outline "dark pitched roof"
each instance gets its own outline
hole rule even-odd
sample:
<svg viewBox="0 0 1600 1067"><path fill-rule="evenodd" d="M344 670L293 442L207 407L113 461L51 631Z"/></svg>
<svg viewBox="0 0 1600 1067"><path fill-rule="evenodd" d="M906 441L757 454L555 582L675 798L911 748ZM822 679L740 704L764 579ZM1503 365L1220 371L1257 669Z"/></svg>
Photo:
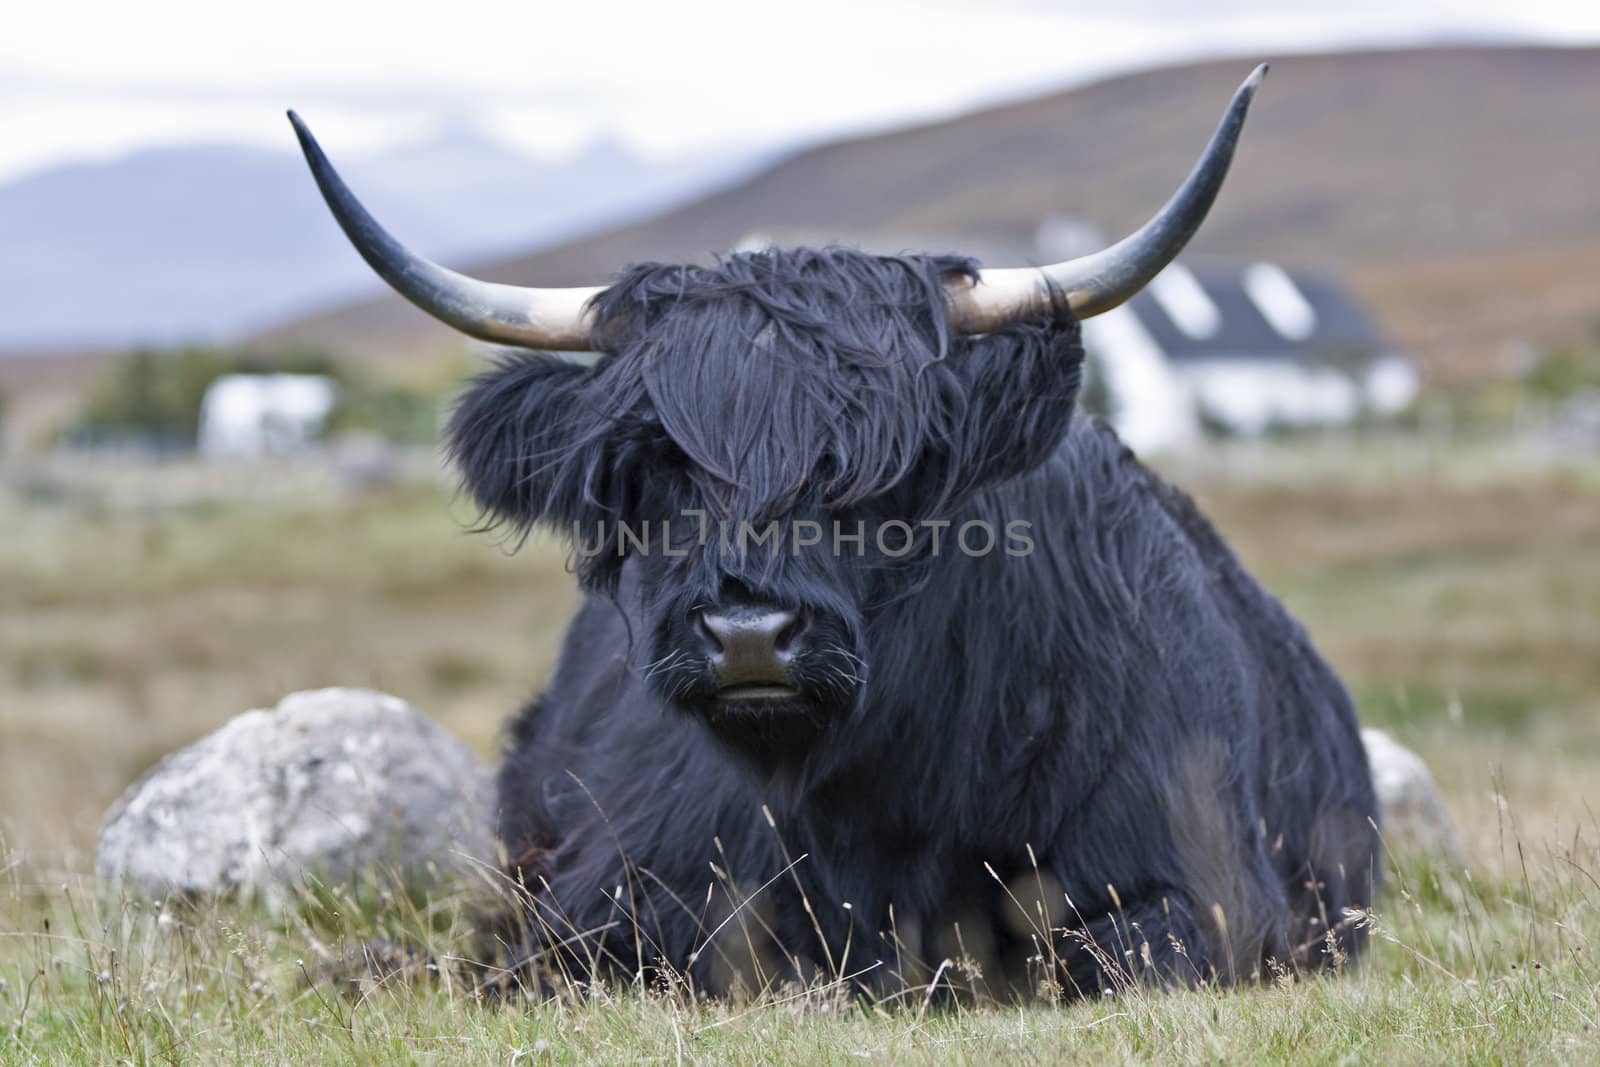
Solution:
<svg viewBox="0 0 1600 1067"><path fill-rule="evenodd" d="M1369 315L1340 283L1325 274L1298 269L1276 268L1286 274L1313 313L1315 323L1305 336L1287 335L1268 319L1245 283L1246 272L1259 261L1188 256L1178 262L1189 271L1215 309L1218 319L1214 332L1198 337L1175 321L1152 286L1138 293L1128 305L1169 359L1243 358L1315 360L1348 355L1376 356L1392 350Z"/></svg>

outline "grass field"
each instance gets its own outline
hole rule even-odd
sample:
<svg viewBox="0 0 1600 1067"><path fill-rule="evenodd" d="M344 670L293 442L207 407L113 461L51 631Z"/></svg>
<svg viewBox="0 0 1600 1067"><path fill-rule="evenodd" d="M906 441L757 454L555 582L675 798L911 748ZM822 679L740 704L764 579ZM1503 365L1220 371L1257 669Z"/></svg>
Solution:
<svg viewBox="0 0 1600 1067"><path fill-rule="evenodd" d="M136 902L98 899L88 874L98 817L129 781L165 752L291 690L344 683L402 694L490 760L501 720L547 673L572 595L558 548L534 543L514 557L462 529L469 514L427 483L346 499L253 472L224 494L174 489L175 471L144 485L135 470L98 472L95 492L0 497L0 1062L268 1062L891 1061L1600 1062L1600 644L1600 467L1531 468L1487 447L1439 460L1349 453L1332 462L1271 461L1241 480L1197 469L1179 474L1256 573L1296 611L1357 695L1366 722L1386 727L1428 759L1460 826L1464 865L1402 857L1376 908L1373 956L1344 977L1279 983L1236 993L1135 994L1059 1007L876 1008L843 999L838 986L772 991L764 1002L708 1005L624 988L534 1008L481 1006L443 977L347 995L330 976L351 946L381 936L419 941L440 957L466 951L469 898L455 897L384 910L336 896L276 917L237 904L158 912Z"/></svg>

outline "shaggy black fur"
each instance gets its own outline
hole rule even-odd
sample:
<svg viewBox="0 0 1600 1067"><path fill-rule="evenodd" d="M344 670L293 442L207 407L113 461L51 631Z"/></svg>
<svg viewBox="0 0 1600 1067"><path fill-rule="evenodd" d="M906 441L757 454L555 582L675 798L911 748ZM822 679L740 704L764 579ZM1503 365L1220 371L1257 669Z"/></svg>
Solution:
<svg viewBox="0 0 1600 1067"><path fill-rule="evenodd" d="M599 298L594 367L536 354L511 358L475 382L450 423L449 444L479 505L518 532L539 523L577 532L576 570L590 598L572 623L553 683L514 723L500 781L500 835L529 896L517 959L571 973L678 974L713 992L755 980L840 975L877 992L925 981L949 958L944 977L1002 993L1096 990L1127 981L1233 980L1353 953L1363 938L1346 910L1366 907L1376 878L1376 805L1350 699L1294 620L1252 580L1188 500L1139 465L1103 424L1072 417L1084 352L1070 315L969 339L946 330L941 279L974 266L962 260L800 249L737 254L712 267L635 266ZM695 611L736 599L783 605L812 620L792 705L765 711L716 710L711 672L688 630ZM670 521L683 542L692 511L711 524L811 521L866 531L865 543L725 550L716 540L673 554L625 540L616 524ZM954 547L954 530L972 520L1025 524L1031 552L968 555ZM910 554L881 553L874 532L893 519L923 524Z"/></svg>

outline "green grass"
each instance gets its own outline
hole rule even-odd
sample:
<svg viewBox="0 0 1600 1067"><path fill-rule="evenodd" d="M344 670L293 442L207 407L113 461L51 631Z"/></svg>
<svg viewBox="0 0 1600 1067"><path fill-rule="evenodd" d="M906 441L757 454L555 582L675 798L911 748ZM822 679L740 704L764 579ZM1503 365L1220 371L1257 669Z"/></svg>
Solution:
<svg viewBox="0 0 1600 1067"><path fill-rule="evenodd" d="M1108 1061L1325 1063L1568 1062L1600 1058L1600 919L1594 848L1590 843L1573 850L1527 853L1514 861L1519 877L1481 879L1425 866L1395 878L1376 913L1373 956L1345 975L1282 981L1230 993L1207 988L1167 994L1142 991L1058 1006L929 1006L919 990L892 1009L849 999L838 982L771 989L755 1000L704 1003L682 992L615 987L533 1003L484 1002L447 962L468 943L469 904L458 897L376 912L329 894L275 921L256 909L212 905L163 911L131 902L97 902L86 886L31 891L12 881L0 913L7 916L0 996L0 1060L11 1062L621 1062L852 1063L867 1060L919 1063ZM404 937L446 962L437 972L357 986L344 979L362 942ZM14 928L9 918L19 911L30 919Z"/></svg>
<svg viewBox="0 0 1600 1067"><path fill-rule="evenodd" d="M98 893L88 876L98 818L123 787L154 760L252 706L269 706L290 690L337 683L372 686L404 695L490 760L503 717L547 675L572 595L559 548L536 542L514 557L462 529L467 517L442 489L414 486L343 501L324 493L181 494L169 482L57 503L0 504L0 1062L860 1062L1600 1062L1600 637L1600 480L1595 469L1539 473L1505 464L1488 468L1312 468L1247 483L1185 478L1244 559L1296 613L1357 694L1366 721L1388 727L1427 758L1458 821L1465 861L1457 867L1405 856L1374 909L1373 953L1348 974L1234 991L1140 992L1069 1005L927 1007L914 990L892 1010L843 998L838 982L769 990L754 1002L702 1003L682 993L620 988L511 1008L477 1001L454 969L352 990L341 981L356 945L379 940L416 944L437 959L474 955L478 894L414 900L397 894L388 908L321 890L280 915L237 902L159 909Z"/></svg>

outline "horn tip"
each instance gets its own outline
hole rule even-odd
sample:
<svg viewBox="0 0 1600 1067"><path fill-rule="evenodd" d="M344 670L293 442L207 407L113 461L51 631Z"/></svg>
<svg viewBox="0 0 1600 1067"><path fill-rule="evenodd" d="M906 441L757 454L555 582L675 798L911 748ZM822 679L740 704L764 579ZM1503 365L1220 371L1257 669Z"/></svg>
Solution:
<svg viewBox="0 0 1600 1067"><path fill-rule="evenodd" d="M317 157L321 155L321 150L308 126L294 109L288 109L286 113L302 151L315 170L317 166Z"/></svg>
<svg viewBox="0 0 1600 1067"><path fill-rule="evenodd" d="M1270 63L1263 62L1257 66L1245 80L1241 88L1252 90L1256 89L1261 83L1270 69Z"/></svg>

